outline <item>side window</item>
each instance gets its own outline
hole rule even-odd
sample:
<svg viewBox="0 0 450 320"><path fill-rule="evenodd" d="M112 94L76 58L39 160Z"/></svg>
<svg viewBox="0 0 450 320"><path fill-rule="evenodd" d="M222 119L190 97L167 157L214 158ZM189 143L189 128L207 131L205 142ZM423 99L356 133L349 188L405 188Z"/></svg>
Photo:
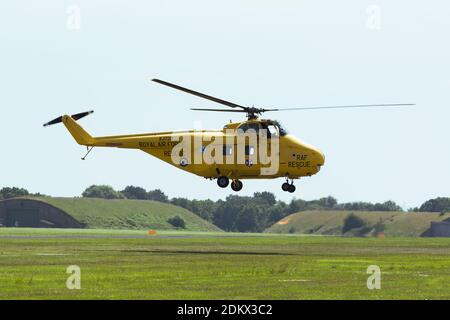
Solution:
<svg viewBox="0 0 450 320"><path fill-rule="evenodd" d="M269 125L267 129L268 129L269 137L274 137L279 135L278 130L274 125Z"/></svg>
<svg viewBox="0 0 450 320"><path fill-rule="evenodd" d="M238 129L239 132L240 130L240 133L246 133L244 132L248 129L248 125L246 124L241 125Z"/></svg>
<svg viewBox="0 0 450 320"><path fill-rule="evenodd" d="M255 149L253 146L246 145L245 148L245 155L254 155Z"/></svg>
<svg viewBox="0 0 450 320"><path fill-rule="evenodd" d="M231 145L223 145L223 154L224 156L228 156L233 154L233 146Z"/></svg>

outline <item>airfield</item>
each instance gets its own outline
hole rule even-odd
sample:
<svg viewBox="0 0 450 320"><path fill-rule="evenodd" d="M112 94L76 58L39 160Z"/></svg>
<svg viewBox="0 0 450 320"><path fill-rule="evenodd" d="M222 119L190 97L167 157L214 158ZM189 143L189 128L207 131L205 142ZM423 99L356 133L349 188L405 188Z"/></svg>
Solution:
<svg viewBox="0 0 450 320"><path fill-rule="evenodd" d="M259 234L212 232L157 231L155 235L144 231L128 230L0 228L0 299L450 299L450 238L358 237L341 237L316 235L280 234ZM70 290L66 287L67 269L72 264L81 268L81 289ZM367 267L375 264L381 268L381 289L368 290L367 285Z"/></svg>

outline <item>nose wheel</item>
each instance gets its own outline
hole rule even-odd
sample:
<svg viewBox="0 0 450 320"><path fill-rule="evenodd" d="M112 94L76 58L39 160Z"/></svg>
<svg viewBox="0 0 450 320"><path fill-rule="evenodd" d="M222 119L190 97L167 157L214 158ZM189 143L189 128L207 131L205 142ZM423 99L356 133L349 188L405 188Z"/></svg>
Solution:
<svg viewBox="0 0 450 320"><path fill-rule="evenodd" d="M231 188L232 190L237 192L241 190L243 186L243 183L239 180L233 180L231 183Z"/></svg>
<svg viewBox="0 0 450 320"><path fill-rule="evenodd" d="M286 182L282 184L282 190L286 192L293 193L296 191L296 188L294 184L293 183L293 179L291 179L291 183L287 182L289 181L287 179Z"/></svg>

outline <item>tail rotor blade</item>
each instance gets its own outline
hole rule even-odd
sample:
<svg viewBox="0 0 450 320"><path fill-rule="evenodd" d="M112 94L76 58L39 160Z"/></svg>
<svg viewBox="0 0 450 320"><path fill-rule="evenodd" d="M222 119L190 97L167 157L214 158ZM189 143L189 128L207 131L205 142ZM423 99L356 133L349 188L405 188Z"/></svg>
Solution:
<svg viewBox="0 0 450 320"><path fill-rule="evenodd" d="M94 111L92 110L90 111L84 112L72 115L70 116L76 121L90 114L94 113ZM59 123L63 122L62 121L63 116L60 116L48 122L43 125L45 127Z"/></svg>
<svg viewBox="0 0 450 320"><path fill-rule="evenodd" d="M52 125L59 123L63 122L62 121L62 116L58 117L48 122L43 125L44 127Z"/></svg>
<svg viewBox="0 0 450 320"><path fill-rule="evenodd" d="M95 112L92 110L90 111L84 112L72 115L71 117L75 120L78 120L84 117L93 113Z"/></svg>

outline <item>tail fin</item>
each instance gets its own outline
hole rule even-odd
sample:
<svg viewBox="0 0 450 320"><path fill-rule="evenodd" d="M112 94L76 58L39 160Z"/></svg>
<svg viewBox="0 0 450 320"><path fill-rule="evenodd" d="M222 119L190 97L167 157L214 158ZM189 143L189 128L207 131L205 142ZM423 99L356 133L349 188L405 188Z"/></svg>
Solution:
<svg viewBox="0 0 450 320"><path fill-rule="evenodd" d="M82 145L91 146L95 143L95 139L79 125L76 121L94 112L93 111L89 111L70 116L66 115L59 117L43 125L47 126L62 122L71 134L78 144Z"/></svg>

